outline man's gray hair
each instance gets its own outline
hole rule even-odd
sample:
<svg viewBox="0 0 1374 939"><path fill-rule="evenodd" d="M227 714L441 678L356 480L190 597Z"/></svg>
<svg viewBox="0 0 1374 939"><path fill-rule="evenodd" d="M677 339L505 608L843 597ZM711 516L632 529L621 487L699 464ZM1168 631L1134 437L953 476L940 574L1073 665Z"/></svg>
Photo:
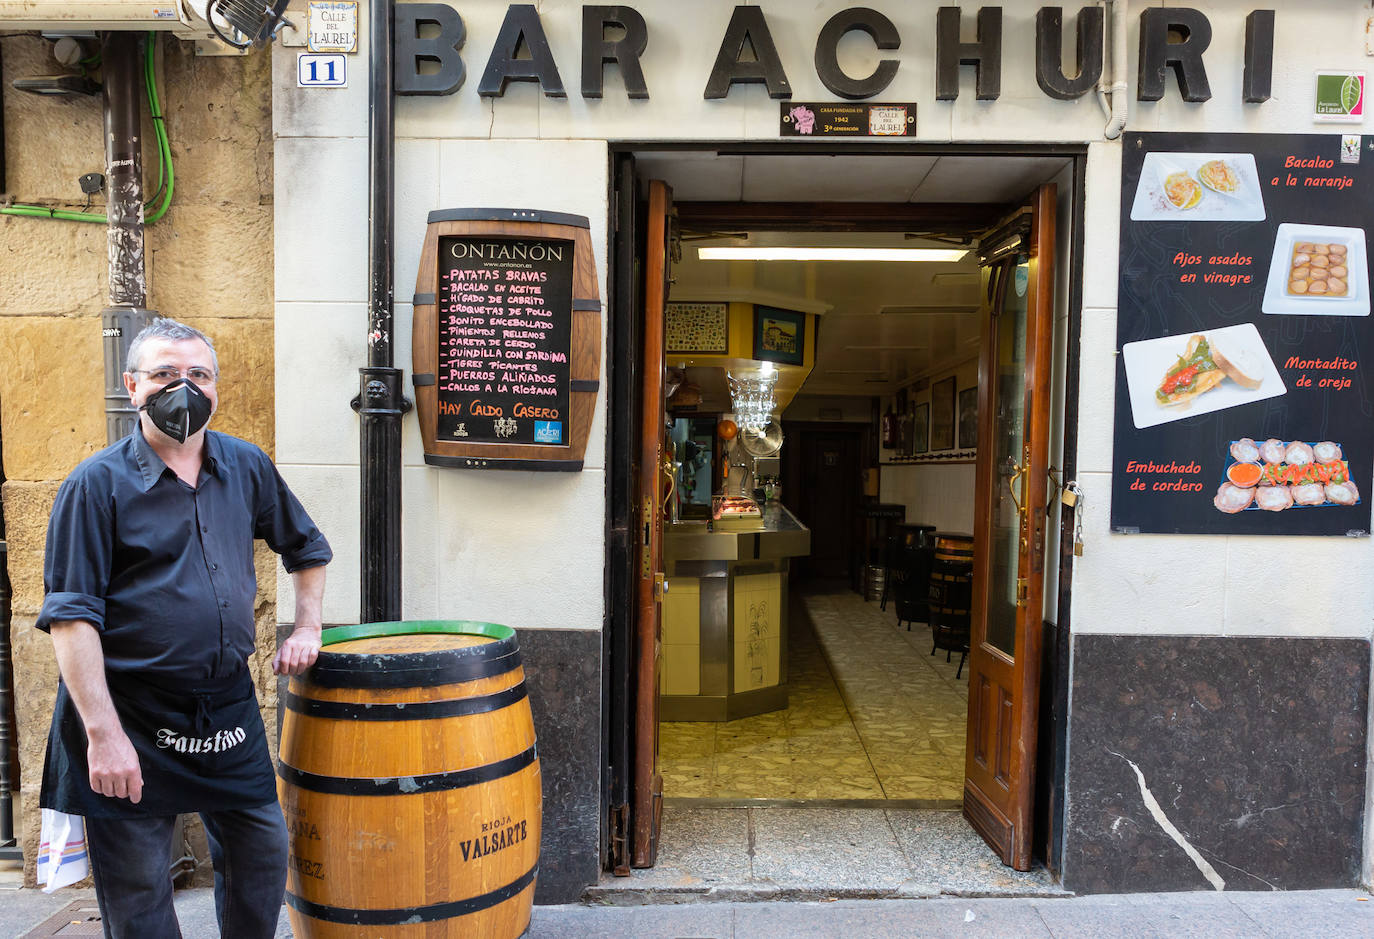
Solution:
<svg viewBox="0 0 1374 939"><path fill-rule="evenodd" d="M175 342L198 339L206 344L210 351L215 373L219 373L217 354L211 339L199 330L170 318L162 317L155 320L139 332L130 345L126 360L126 372L133 373L141 364L141 358L144 345L150 340L166 340Z"/></svg>

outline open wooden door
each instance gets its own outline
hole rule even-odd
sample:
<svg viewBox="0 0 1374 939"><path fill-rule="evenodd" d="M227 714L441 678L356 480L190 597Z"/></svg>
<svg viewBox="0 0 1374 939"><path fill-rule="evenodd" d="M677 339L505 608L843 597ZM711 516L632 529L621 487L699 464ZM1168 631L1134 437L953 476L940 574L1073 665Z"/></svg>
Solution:
<svg viewBox="0 0 1374 939"><path fill-rule="evenodd" d="M661 651L661 603L666 584L663 561L663 496L668 478L664 474L665 407L664 388L665 358L665 309L669 279L671 191L664 182L649 181L644 262L645 280L643 307L639 428L640 434L635 505L638 561L636 566L634 711L635 715L631 862L633 867L650 867L655 863L662 804L662 780L658 766L659 732L659 690Z"/></svg>
<svg viewBox="0 0 1374 939"><path fill-rule="evenodd" d="M974 592L971 628L964 815L1003 861L1019 871L1030 867L1041 649L1050 417L1056 186L1046 185L1034 191L1030 206L983 241L980 251L993 291L990 312L984 324L980 377L980 433L976 488Z"/></svg>

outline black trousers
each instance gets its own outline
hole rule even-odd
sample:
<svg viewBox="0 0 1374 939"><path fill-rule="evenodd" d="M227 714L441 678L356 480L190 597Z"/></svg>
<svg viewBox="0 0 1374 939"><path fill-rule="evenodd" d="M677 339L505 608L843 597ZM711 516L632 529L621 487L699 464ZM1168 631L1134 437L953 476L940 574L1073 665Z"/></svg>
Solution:
<svg viewBox="0 0 1374 939"><path fill-rule="evenodd" d="M86 834L95 887L106 939L180 939L181 934L172 903L173 887L169 866L175 815L132 819L86 818ZM215 901L221 936L229 939L272 939L276 932L286 887L287 835L281 807L275 802L257 809L199 813L207 832L215 874Z"/></svg>

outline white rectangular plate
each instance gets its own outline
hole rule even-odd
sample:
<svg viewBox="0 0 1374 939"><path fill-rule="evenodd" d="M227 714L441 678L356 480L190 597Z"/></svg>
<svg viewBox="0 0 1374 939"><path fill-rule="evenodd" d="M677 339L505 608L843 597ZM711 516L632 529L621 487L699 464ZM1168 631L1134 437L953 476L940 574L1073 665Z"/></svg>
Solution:
<svg viewBox="0 0 1374 939"><path fill-rule="evenodd" d="M1365 233L1364 229L1292 223L1283 223L1278 228L1261 310L1266 314L1353 316L1368 316L1370 312L1370 294ZM1342 242L1348 244L1347 261L1349 291L1342 297L1305 296L1292 295L1287 292L1288 276L1294 243L1305 242Z"/></svg>
<svg viewBox="0 0 1374 939"><path fill-rule="evenodd" d="M1254 157L1248 153L1151 152L1146 154L1130 215L1132 221L1256 221L1266 219L1266 214ZM1187 172L1197 181L1197 170L1205 163L1216 159L1225 160L1238 176L1238 186L1235 194L1221 194L1202 185L1202 198L1195 207L1182 209L1173 205L1163 193L1164 179L1174 172Z"/></svg>
<svg viewBox="0 0 1374 939"><path fill-rule="evenodd" d="M1128 343L1122 349L1135 427L1140 429L1283 395L1287 390L1271 357L1253 322ZM1184 407L1163 407L1156 400L1155 393L1168 370L1184 352L1191 336L1199 333L1228 356L1240 356L1248 352L1250 362L1263 363L1259 373L1261 384L1257 389L1246 389L1228 378L1213 389L1199 396Z"/></svg>

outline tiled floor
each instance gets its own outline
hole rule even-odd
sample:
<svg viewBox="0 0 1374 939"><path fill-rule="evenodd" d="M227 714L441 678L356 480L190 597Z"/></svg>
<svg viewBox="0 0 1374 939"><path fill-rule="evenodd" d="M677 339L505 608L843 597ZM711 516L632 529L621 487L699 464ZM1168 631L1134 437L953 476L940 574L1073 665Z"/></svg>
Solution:
<svg viewBox="0 0 1374 939"><path fill-rule="evenodd" d="M789 706L786 710L730 722L666 722L661 726L660 757L666 798L960 800L962 791L967 682L954 677L958 658L947 664L943 653L931 657L928 627L897 628L892 605L886 612L848 592L806 593L794 599L790 625Z"/></svg>

